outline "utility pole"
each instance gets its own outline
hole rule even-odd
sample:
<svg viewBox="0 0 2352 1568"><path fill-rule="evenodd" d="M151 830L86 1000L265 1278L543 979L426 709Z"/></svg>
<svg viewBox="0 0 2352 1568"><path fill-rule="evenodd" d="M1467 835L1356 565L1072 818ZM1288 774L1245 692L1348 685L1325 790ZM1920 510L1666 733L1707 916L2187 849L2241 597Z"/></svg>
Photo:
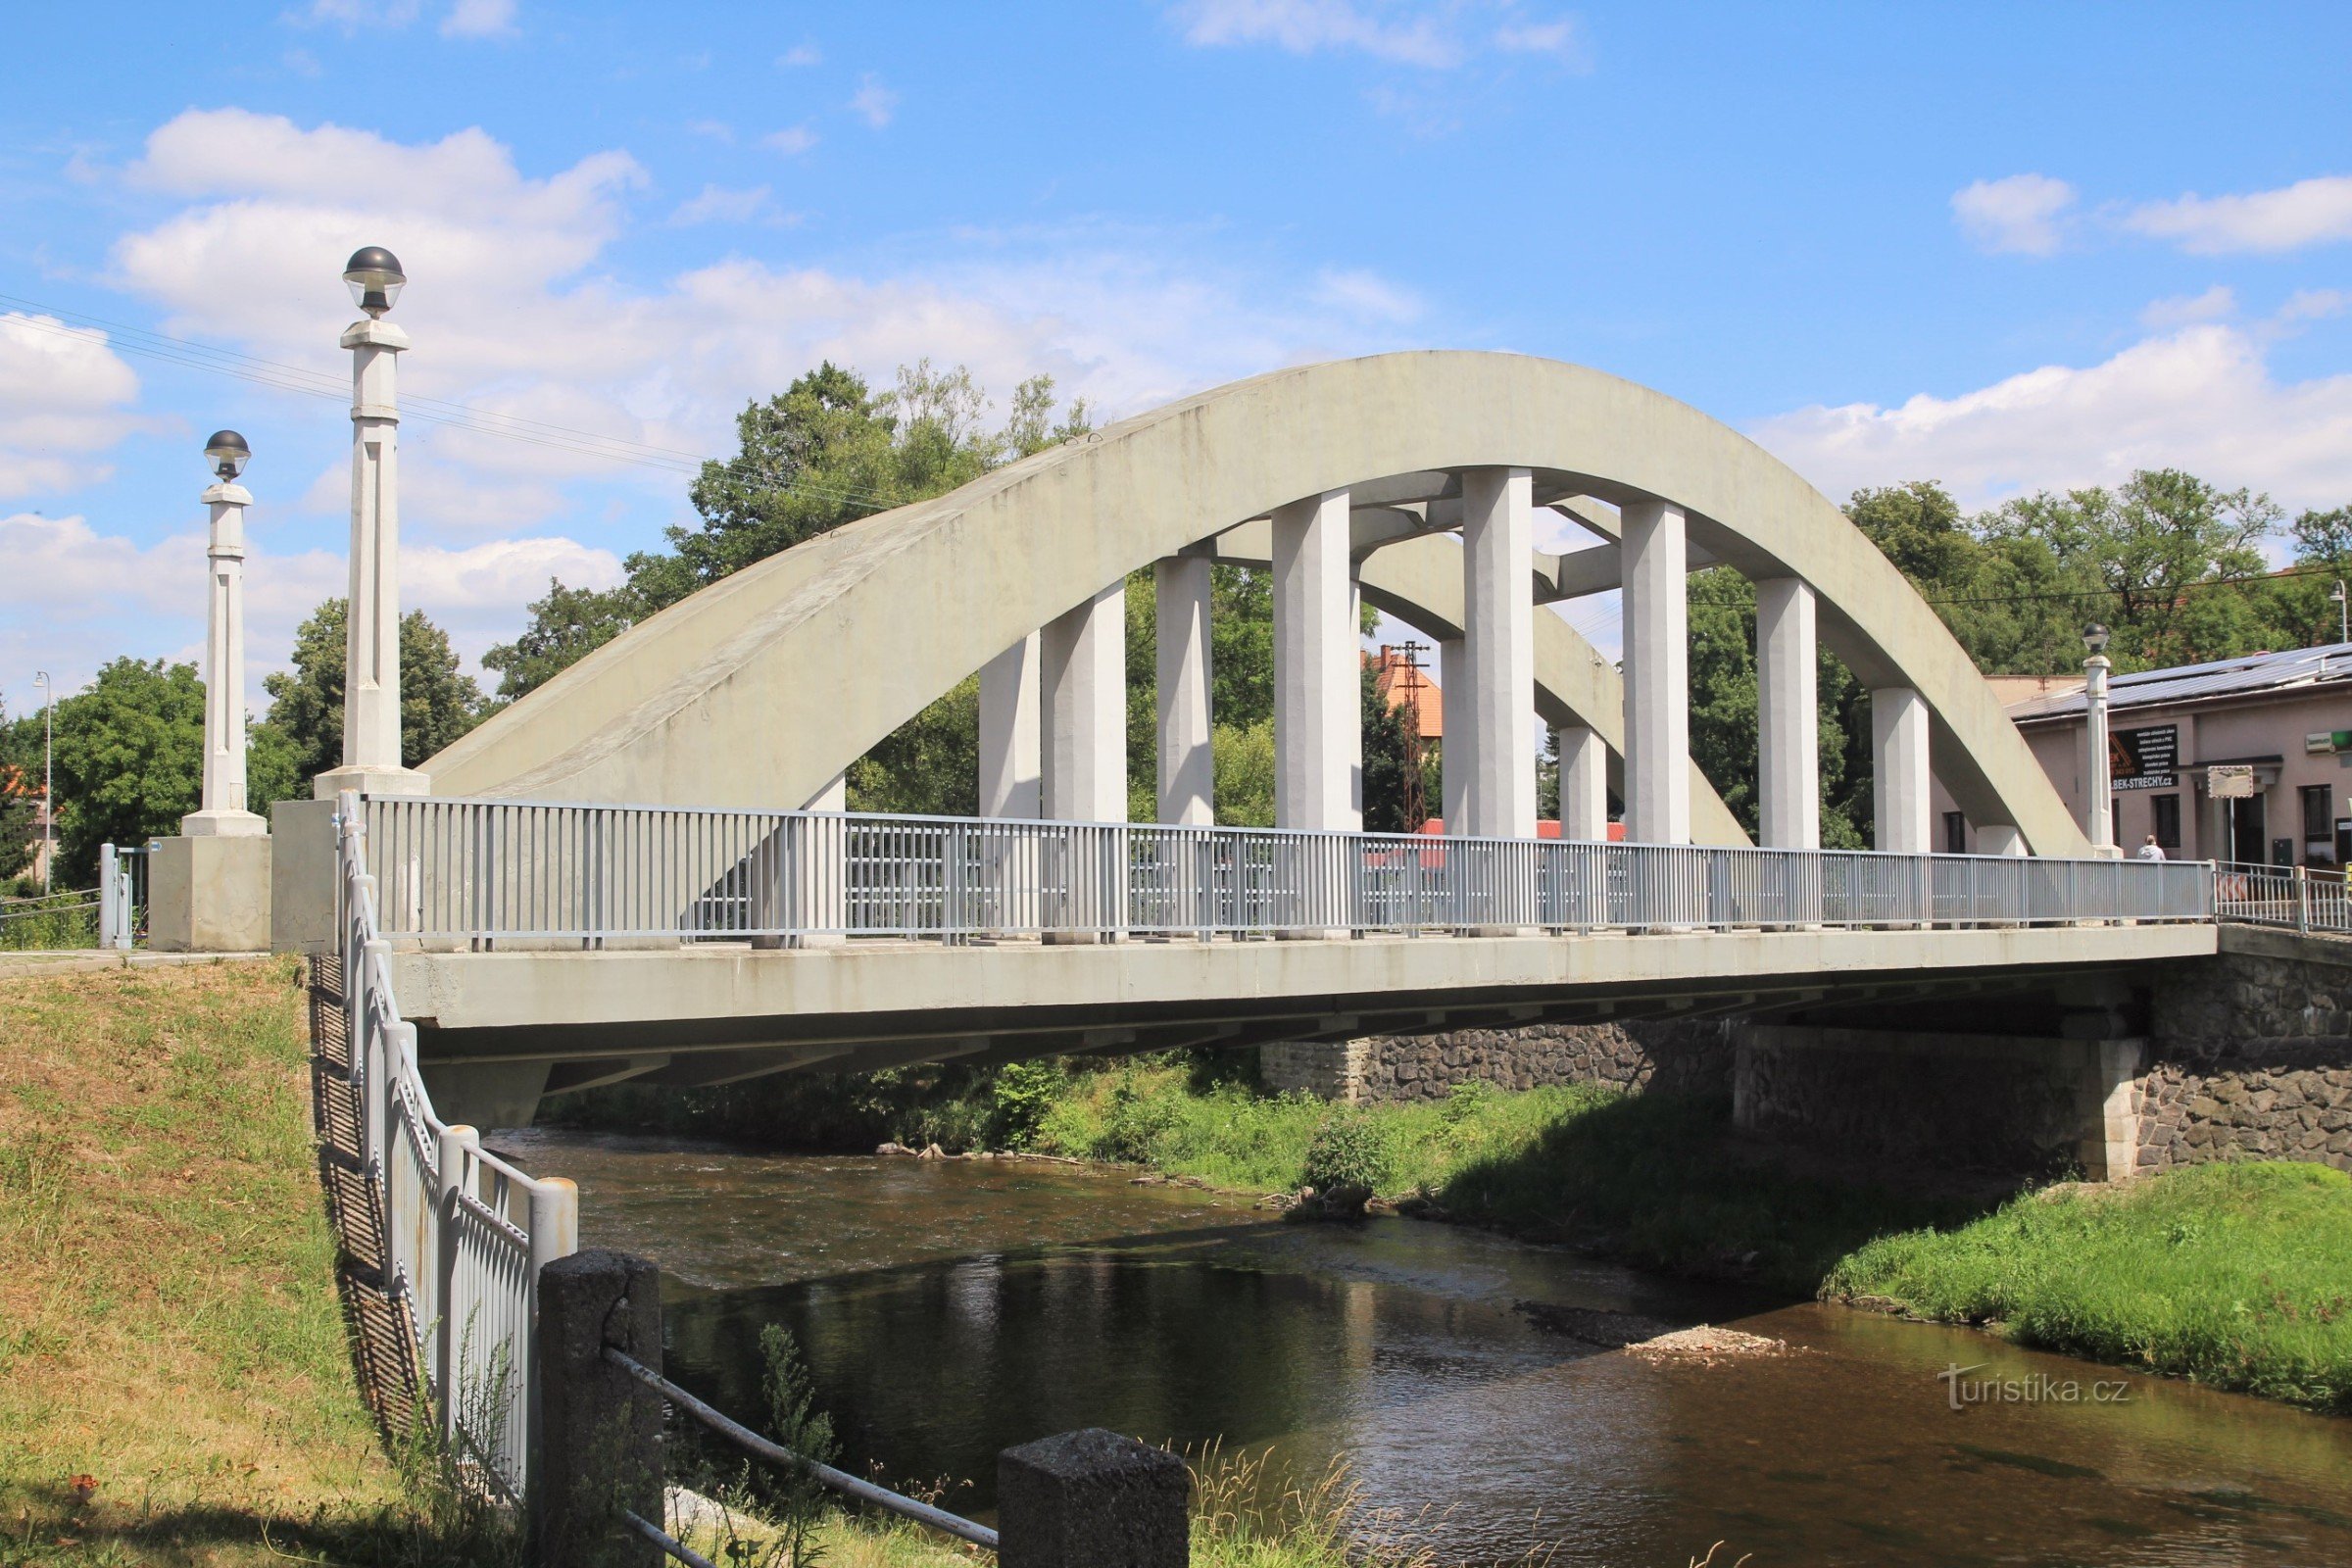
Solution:
<svg viewBox="0 0 2352 1568"><path fill-rule="evenodd" d="M35 672L34 684L44 692L44 783L42 801L42 891L45 897L51 890L52 872L54 857L54 825L55 809L53 776L53 730L54 685L51 675L45 670Z"/></svg>

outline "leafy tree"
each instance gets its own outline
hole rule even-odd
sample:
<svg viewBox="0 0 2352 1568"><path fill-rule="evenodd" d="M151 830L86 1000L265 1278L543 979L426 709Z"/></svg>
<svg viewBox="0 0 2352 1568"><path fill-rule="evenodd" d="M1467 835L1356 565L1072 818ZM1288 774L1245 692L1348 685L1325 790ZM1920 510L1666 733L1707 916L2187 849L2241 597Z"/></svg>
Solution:
<svg viewBox="0 0 2352 1568"><path fill-rule="evenodd" d="M1419 828L1420 822L1407 820L1405 809L1405 783L1409 765L1409 745L1403 710L1393 707L1378 689L1376 666L1366 663L1362 669L1360 709L1362 737L1364 828L1369 832L1407 832ZM1423 802L1434 814L1441 793L1436 756L1425 754L1420 760Z"/></svg>
<svg viewBox="0 0 2352 1568"><path fill-rule="evenodd" d="M38 843L35 819L43 782L42 719L39 710L11 721L0 708L0 884L22 875L31 863Z"/></svg>
<svg viewBox="0 0 2352 1568"><path fill-rule="evenodd" d="M548 596L528 606L531 621L514 643L495 645L482 658L483 666L501 673L497 696L508 701L519 699L644 617L646 611L639 592L627 582L610 590L571 589L551 577Z"/></svg>
<svg viewBox="0 0 2352 1568"><path fill-rule="evenodd" d="M273 704L264 726L274 733L260 745L270 757L284 757L293 794L307 793L316 774L342 764L347 601L337 597L325 602L297 628L291 670L270 674L263 683ZM463 673L446 633L416 610L402 618L400 633L403 765L414 767L460 738L482 717L486 707L477 683ZM250 798L267 801L257 790Z"/></svg>
<svg viewBox="0 0 2352 1568"><path fill-rule="evenodd" d="M978 813L978 676L970 676L883 740L850 766L847 782L849 808L864 811L973 816Z"/></svg>
<svg viewBox="0 0 2352 1568"><path fill-rule="evenodd" d="M1273 827L1276 819L1276 752L1273 720L1270 715L1247 726L1221 722L1213 724L1211 735L1215 820L1222 826Z"/></svg>
<svg viewBox="0 0 2352 1568"><path fill-rule="evenodd" d="M100 845L135 846L177 831L181 817L197 808L201 792L205 693L194 665L122 658L104 665L91 685L58 703L55 715L56 786L60 803L58 884L70 886L92 878Z"/></svg>

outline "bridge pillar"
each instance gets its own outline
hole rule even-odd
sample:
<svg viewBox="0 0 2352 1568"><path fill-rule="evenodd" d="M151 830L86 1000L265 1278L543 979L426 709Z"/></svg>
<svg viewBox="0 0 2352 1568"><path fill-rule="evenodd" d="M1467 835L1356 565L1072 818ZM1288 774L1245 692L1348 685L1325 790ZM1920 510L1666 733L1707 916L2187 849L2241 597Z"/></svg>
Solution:
<svg viewBox="0 0 2352 1568"><path fill-rule="evenodd" d="M1047 623L1040 633L1041 680L1048 739L1043 752L1043 806L1045 818L1063 821L1121 822L1127 818L1125 729L1125 592L1123 579Z"/></svg>
<svg viewBox="0 0 2352 1568"><path fill-rule="evenodd" d="M1930 717L1927 703L1915 689L1904 687L1884 687L1871 692L1874 761L1875 848L1881 852L1917 855L1931 851Z"/></svg>
<svg viewBox="0 0 2352 1568"><path fill-rule="evenodd" d="M1336 491L1277 508L1271 516L1275 652L1276 826L1308 831L1343 831L1350 828L1350 771L1360 755L1360 722L1355 633L1349 623L1349 505L1347 491Z"/></svg>
<svg viewBox="0 0 2352 1568"><path fill-rule="evenodd" d="M1163 823L1207 825L1213 822L1213 759L1211 747L1210 646L1211 565L1206 559L1169 558L1155 564L1158 821Z"/></svg>
<svg viewBox="0 0 2352 1568"><path fill-rule="evenodd" d="M1463 803L1466 833L1484 837L1534 838L1537 793L1532 724L1535 711L1532 487L1529 469L1476 466L1462 471L1465 642L1473 676L1465 693L1448 707L1472 716L1469 780Z"/></svg>
<svg viewBox="0 0 2352 1568"><path fill-rule="evenodd" d="M1804 850L1819 849L1819 792L1816 610L1814 591L1800 579L1786 577L1757 581L1757 645L1759 700L1759 773L1760 840L1764 847Z"/></svg>
<svg viewBox="0 0 2352 1568"><path fill-rule="evenodd" d="M1441 814L1446 834L1461 835L1468 831L1464 801L1474 760L1476 719L1473 706L1465 700L1456 703L1444 712L1444 731L1441 743ZM1466 695L1473 685L1468 645L1462 638L1443 639L1438 644L1443 692L1457 692Z"/></svg>
<svg viewBox="0 0 2352 1568"><path fill-rule="evenodd" d="M1627 839L1633 843L1684 845L1690 839L1689 734L1687 563L1684 511L1663 501L1644 500L1621 508L1624 610L1624 763Z"/></svg>
<svg viewBox="0 0 2352 1568"><path fill-rule="evenodd" d="M2025 858L2028 852L2022 831L2013 824L1990 823L1978 826L1977 834L1978 852L1983 855L2018 858Z"/></svg>
<svg viewBox="0 0 2352 1568"><path fill-rule="evenodd" d="M1040 636L1032 632L984 664L980 672L978 814L985 818L1037 819L1041 814Z"/></svg>
<svg viewBox="0 0 2352 1568"><path fill-rule="evenodd" d="M1606 744L1596 732L1586 726L1570 726L1554 732L1559 771L1559 816L1562 839L1573 842L1602 842L1607 836Z"/></svg>

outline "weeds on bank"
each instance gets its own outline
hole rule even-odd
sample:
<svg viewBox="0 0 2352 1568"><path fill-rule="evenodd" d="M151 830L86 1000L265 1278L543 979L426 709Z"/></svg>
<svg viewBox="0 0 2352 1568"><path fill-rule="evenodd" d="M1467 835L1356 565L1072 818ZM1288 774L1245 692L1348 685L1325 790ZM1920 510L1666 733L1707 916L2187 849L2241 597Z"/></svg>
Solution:
<svg viewBox="0 0 2352 1568"><path fill-rule="evenodd" d="M1834 1269L1825 1291L1839 1298L1881 1297L1919 1316L1995 1326L2020 1343L2172 1374L2342 1414L2352 1413L2352 1174L2310 1163L2247 1162L2188 1166L2119 1189L2062 1188L2015 1200L1993 1214L1951 1231L1912 1231L1871 1243Z"/></svg>

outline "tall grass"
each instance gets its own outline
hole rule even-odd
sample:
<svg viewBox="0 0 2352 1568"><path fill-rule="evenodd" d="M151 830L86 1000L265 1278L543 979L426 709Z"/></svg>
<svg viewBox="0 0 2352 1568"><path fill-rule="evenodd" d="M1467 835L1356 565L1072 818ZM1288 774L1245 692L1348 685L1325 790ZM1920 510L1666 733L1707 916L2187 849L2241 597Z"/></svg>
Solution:
<svg viewBox="0 0 2352 1568"><path fill-rule="evenodd" d="M2352 1414L2352 1174L2309 1163L2247 1162L2189 1166L2121 1189L2066 1188L2015 1200L1993 1214L1952 1231L1917 1231L1874 1241L1834 1269L1826 1289L1836 1297L1886 1297L1918 1316L1994 1326L2021 1343L2120 1364L2136 1365L2338 1413Z"/></svg>

